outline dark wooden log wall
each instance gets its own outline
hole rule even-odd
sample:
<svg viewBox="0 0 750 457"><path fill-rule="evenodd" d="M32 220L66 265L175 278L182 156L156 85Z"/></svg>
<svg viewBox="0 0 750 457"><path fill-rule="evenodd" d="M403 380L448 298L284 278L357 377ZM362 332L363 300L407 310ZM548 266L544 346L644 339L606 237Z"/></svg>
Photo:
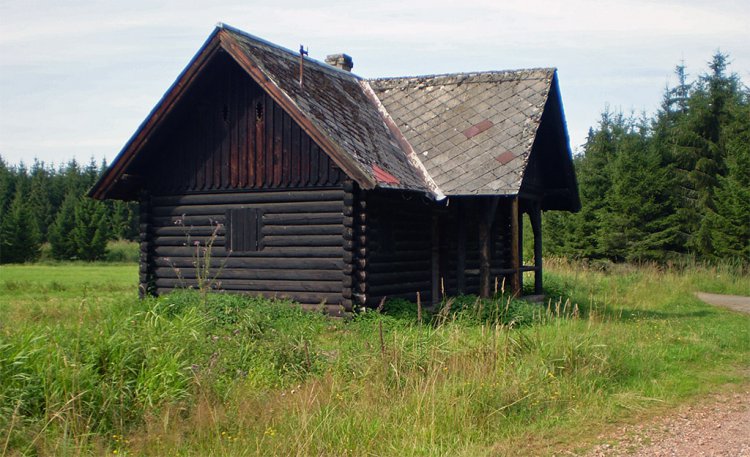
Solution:
<svg viewBox="0 0 750 457"><path fill-rule="evenodd" d="M480 290L480 222L487 210L489 197L475 197L473 198L454 198L448 207L448 211L441 219L441 271L446 295L464 294L478 294ZM511 199L501 197L497 205L492 224L489 228L490 244L490 291L493 295L497 284L498 293L505 283L506 290L510 288L511 246ZM461 236L465 232L465 257L461 257ZM464 267L463 288L461 286L461 276L459 272L463 263Z"/></svg>
<svg viewBox="0 0 750 457"><path fill-rule="evenodd" d="M137 164L137 172L144 175L153 194L177 194L185 192L208 192L241 189L265 189L323 187L339 184L345 176L341 171L306 133L230 58L224 54L219 54L166 120L146 152L142 163Z"/></svg>
<svg viewBox="0 0 750 457"><path fill-rule="evenodd" d="M306 133L226 55L221 55L213 61L158 131L134 173L144 178L146 192L141 200L141 256L140 279L142 292L161 294L177 288L198 286L198 276L195 264L198 250L212 242L209 258L211 287L222 290L291 298L307 306L316 307L324 301L330 312L338 312L342 306L351 310L351 299L343 297L343 288L349 276L344 274L345 247L352 245L343 236L344 218L344 174ZM258 209L253 214L260 219L259 232L252 240L256 251L230 252L225 239L226 212L241 208Z"/></svg>
<svg viewBox="0 0 750 457"><path fill-rule="evenodd" d="M215 230L216 234L210 254L212 287L222 290L290 298L307 305L317 305L323 301L335 312L343 305L342 292L344 257L342 230L344 192L340 189L321 190L269 191L161 196L152 196L148 237L154 271L154 283L158 294L178 288L197 286L195 262L197 257L196 250L208 245ZM262 215L260 238L261 249L256 252L234 253L225 249L224 226L226 208L257 207Z"/></svg>
<svg viewBox="0 0 750 457"><path fill-rule="evenodd" d="M418 291L424 303L433 302L433 279L435 272L433 266L437 255L438 300L443 298L443 293L448 296L458 294L461 278L464 294L478 294L480 280L479 223L480 211L488 205L476 198L453 198L446 207L426 200L417 194L397 192L372 191L363 193L367 208L366 221L367 258L363 262L366 266L362 274L367 280L367 292L366 301L369 306L376 306L383 297L415 299ZM490 229L491 243L490 265L493 288L496 279L498 289L502 288L505 277L506 289L510 288L511 247L510 219L511 199L500 199L493 224ZM461 236L465 236L464 242L465 258L459 255ZM437 253L432 248L432 242L435 238L438 242ZM433 229L433 217L437 218L437 234ZM460 268L464 270L463 279L459 273Z"/></svg>

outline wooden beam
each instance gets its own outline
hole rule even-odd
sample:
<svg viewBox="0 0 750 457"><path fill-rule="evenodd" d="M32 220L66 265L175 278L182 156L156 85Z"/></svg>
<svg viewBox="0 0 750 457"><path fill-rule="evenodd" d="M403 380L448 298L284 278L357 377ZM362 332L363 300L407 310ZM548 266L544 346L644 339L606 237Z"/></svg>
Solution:
<svg viewBox="0 0 750 457"><path fill-rule="evenodd" d="M487 298L491 297L491 229L495 216L499 200L499 197L492 197L487 202L484 214L480 215L479 226L479 252L480 274L480 297Z"/></svg>
<svg viewBox="0 0 750 457"><path fill-rule="evenodd" d="M534 258L535 272L534 277L535 281L534 284L535 294L542 294L543 292L542 273L542 226L541 205L538 203L534 205L533 210L530 215L530 219L534 237Z"/></svg>
<svg viewBox="0 0 750 457"><path fill-rule="evenodd" d="M480 217L479 226L479 230L480 282L480 297L485 298L490 297L490 239L489 232L490 232L488 219L484 217Z"/></svg>
<svg viewBox="0 0 750 457"><path fill-rule="evenodd" d="M466 285L466 277L465 273L466 265L466 243L467 239L466 220L466 210L464 201L458 201L458 235L457 256L457 290L459 294L465 293Z"/></svg>
<svg viewBox="0 0 750 457"><path fill-rule="evenodd" d="M439 216L435 214L432 215L431 240L431 298L432 304L437 304L440 300L439 294L440 288L440 240Z"/></svg>
<svg viewBox="0 0 750 457"><path fill-rule="evenodd" d="M229 33L220 33L219 36L222 46L234 59L261 87L267 93L289 114L292 118L329 156L337 166L343 170L364 189L373 189L377 184L376 180L371 176L350 156L310 119L305 116L296 103L251 60L244 51L239 43Z"/></svg>
<svg viewBox="0 0 750 457"><path fill-rule="evenodd" d="M519 204L518 197L514 197L511 202L510 208L511 224L511 266L515 271L511 278L511 290L514 296L520 296L522 291L521 274L521 244L520 242L521 230L519 222Z"/></svg>
<svg viewBox="0 0 750 457"><path fill-rule="evenodd" d="M101 200L105 198L107 193L116 183L118 177L122 175L135 157L136 152L142 148L151 138L157 127L161 124L184 94L186 90L220 48L220 40L218 36L219 29L216 29L209 37L158 103L143 123L129 140L110 166L93 186L88 195L93 198Z"/></svg>

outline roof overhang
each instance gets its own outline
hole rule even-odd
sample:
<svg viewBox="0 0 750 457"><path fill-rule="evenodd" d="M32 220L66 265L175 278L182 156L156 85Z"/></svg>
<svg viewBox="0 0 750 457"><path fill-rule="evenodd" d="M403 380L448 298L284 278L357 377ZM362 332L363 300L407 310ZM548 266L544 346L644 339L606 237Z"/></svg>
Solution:
<svg viewBox="0 0 750 457"><path fill-rule="evenodd" d="M339 167L363 189L373 189L378 182L356 162L311 119L306 116L292 99L257 65L240 48L236 40L228 30L234 30L223 24L219 24L189 63L126 144L109 167L89 192L90 197L98 199L108 199L114 187L121 181L127 179L127 170L138 154L146 145L201 72L216 54L222 50L228 53L269 96L285 110L300 126L329 156L334 163Z"/></svg>

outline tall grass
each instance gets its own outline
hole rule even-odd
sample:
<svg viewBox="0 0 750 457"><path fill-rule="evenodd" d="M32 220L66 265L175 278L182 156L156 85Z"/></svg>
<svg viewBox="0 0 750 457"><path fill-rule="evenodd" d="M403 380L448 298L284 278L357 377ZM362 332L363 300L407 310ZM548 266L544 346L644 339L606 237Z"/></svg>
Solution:
<svg viewBox="0 0 750 457"><path fill-rule="evenodd" d="M124 263L130 262L133 263L138 262L140 253L138 242L121 239L108 241L106 249L106 254L102 260L103 262ZM53 258L51 247L49 243L44 243L41 248L40 256L37 263L46 264L58 264L61 262Z"/></svg>
<svg viewBox="0 0 750 457"><path fill-rule="evenodd" d="M564 262L548 262L551 272L544 277L550 296L542 306L500 297L492 301L458 296L419 322L414 305L401 301L389 301L382 313L372 311L343 320L301 310L286 302L216 294L181 293L139 302L129 296L95 307L81 300L55 322L14 309L12 326L0 326L0 447L2 454L77 455L83 454L178 455L450 455L543 454L589 441L609 422L652 412L728 382L746 382L750 351L750 318L704 305L692 296L696 281L712 272L644 267L614 272L583 269ZM728 270L705 282L728 291L743 292L745 275Z"/></svg>

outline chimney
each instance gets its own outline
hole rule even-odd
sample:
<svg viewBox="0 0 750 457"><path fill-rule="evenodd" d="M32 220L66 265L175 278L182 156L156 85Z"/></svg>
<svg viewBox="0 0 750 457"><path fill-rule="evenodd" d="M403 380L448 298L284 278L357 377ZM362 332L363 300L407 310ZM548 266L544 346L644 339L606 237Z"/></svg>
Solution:
<svg viewBox="0 0 750 457"><path fill-rule="evenodd" d="M334 54L326 56L325 63L346 71L350 71L353 67L353 61L351 57L346 54L341 53L339 54Z"/></svg>

